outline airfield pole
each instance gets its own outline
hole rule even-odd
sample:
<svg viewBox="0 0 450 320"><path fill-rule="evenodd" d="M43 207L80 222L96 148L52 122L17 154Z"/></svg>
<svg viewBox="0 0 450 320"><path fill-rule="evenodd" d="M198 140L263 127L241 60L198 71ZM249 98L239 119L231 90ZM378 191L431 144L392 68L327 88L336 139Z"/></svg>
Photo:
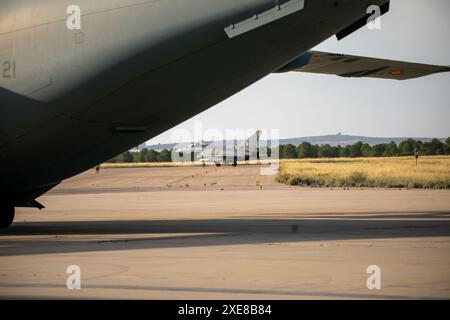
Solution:
<svg viewBox="0 0 450 320"><path fill-rule="evenodd" d="M260 157L260 132L261 134L260 130L257 131L256 144L256 149L257 155L256 153L257 159L257 161L259 165Z"/></svg>
<svg viewBox="0 0 450 320"><path fill-rule="evenodd" d="M226 147L226 139L223 139L222 158L224 164L228 163L227 162Z"/></svg>
<svg viewBox="0 0 450 320"><path fill-rule="evenodd" d="M244 158L246 164L250 159L250 142L248 138L245 142L245 156Z"/></svg>
<svg viewBox="0 0 450 320"><path fill-rule="evenodd" d="M419 153L419 148L416 147L414 152L415 156L416 166L417 169L419 156L420 151Z"/></svg>

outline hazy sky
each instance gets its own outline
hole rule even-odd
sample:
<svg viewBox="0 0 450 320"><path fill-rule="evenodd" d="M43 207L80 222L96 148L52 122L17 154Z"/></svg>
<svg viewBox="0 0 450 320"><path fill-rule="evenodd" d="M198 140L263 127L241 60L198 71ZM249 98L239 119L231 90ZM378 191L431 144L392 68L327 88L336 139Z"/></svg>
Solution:
<svg viewBox="0 0 450 320"><path fill-rule="evenodd" d="M234 96L176 127L193 131L194 123L201 124L204 130L215 128L222 130L229 128L280 129L281 138L341 133L359 135L391 137L398 136L431 137L450 137L450 73L434 75L419 79L404 81L396 81L369 79L347 79L335 76L319 75L304 73L284 73L286 74L270 75ZM382 18L382 29L374 31L364 28L341 41L337 41L335 37L329 39L314 49L325 51L450 66L450 0L391 0L391 11ZM174 130L171 130L149 141L152 143L162 143L171 142Z"/></svg>

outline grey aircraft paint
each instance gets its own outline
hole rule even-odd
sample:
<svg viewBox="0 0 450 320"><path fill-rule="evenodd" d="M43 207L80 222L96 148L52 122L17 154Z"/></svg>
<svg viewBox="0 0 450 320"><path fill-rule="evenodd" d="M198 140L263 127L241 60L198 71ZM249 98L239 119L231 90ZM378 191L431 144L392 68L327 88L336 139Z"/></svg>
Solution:
<svg viewBox="0 0 450 320"><path fill-rule="evenodd" d="M275 19L232 37L227 36L226 29L291 1L257 0L0 0L0 127L0 188L1 208L16 206L36 206L35 199L63 180L94 166L155 136L216 104L287 64L321 42L364 18L369 5L385 6L388 0L305 0L302 9ZM76 4L81 10L81 30L70 30L67 26L68 17L67 8Z"/></svg>

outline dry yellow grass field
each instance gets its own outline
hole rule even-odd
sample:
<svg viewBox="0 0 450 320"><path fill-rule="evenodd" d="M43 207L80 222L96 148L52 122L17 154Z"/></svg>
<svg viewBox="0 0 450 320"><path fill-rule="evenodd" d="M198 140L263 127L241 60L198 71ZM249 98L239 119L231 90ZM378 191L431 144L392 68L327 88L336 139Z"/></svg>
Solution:
<svg viewBox="0 0 450 320"><path fill-rule="evenodd" d="M351 158L284 160L281 163L280 170L277 181L291 185L337 187L385 187L422 188L450 188L450 156L431 156L419 158L417 168L414 157L378 158Z"/></svg>

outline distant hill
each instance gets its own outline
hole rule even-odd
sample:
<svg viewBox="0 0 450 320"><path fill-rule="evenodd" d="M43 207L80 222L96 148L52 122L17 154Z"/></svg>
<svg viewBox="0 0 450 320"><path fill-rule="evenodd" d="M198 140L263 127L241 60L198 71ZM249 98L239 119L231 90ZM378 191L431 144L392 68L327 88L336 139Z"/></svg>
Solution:
<svg viewBox="0 0 450 320"><path fill-rule="evenodd" d="M333 146L341 145L342 146L353 144L360 141L367 144L372 145L378 144L389 143L393 141L397 144L410 138L424 142L429 142L434 138L414 137L374 137L358 136L339 134L334 135L314 136L307 137L303 137L286 139L280 139L280 144L292 144L296 146L304 142L308 142L315 145L320 145L329 144Z"/></svg>
<svg viewBox="0 0 450 320"><path fill-rule="evenodd" d="M282 145L291 144L297 146L303 142L308 142L314 145L323 145L328 144L332 146L337 146L339 145L344 146L355 143L359 141L371 145L389 143L393 141L398 144L405 140L406 140L412 137L374 137L361 136L338 134L333 135L314 136L304 137L290 138L284 139L280 139L280 144ZM148 145L146 148L156 150L171 149L176 145L172 143L173 144L168 144ZM411 138L415 140L419 140L423 142L429 142L434 138L414 137ZM440 138L440 140L445 141L445 138Z"/></svg>
<svg viewBox="0 0 450 320"><path fill-rule="evenodd" d="M166 144L148 145L146 147L147 149L152 150L160 151L165 149L170 150L176 145L172 143L170 144ZM142 148L142 144L139 148L141 149Z"/></svg>

